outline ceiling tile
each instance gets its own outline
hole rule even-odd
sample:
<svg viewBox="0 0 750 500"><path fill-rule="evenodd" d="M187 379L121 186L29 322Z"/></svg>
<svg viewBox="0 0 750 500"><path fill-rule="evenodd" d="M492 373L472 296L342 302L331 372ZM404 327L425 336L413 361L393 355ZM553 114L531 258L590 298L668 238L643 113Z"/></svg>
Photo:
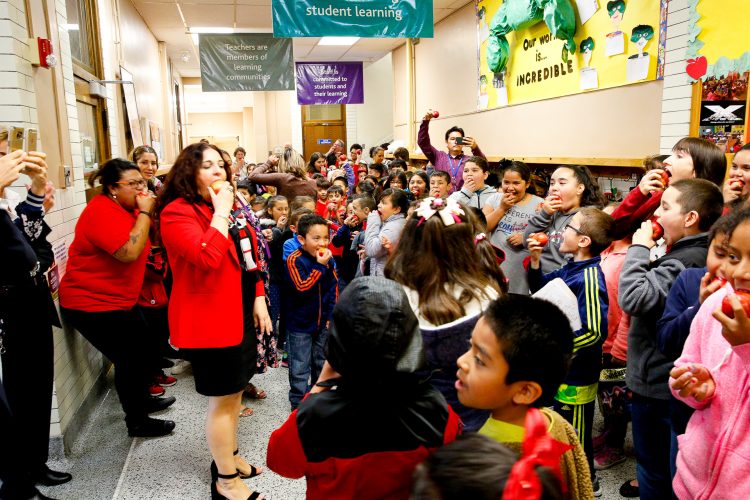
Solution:
<svg viewBox="0 0 750 500"><path fill-rule="evenodd" d="M191 27L232 27L234 22L234 5L212 5L209 7L205 5L190 5L184 4L182 10L187 24Z"/></svg>
<svg viewBox="0 0 750 500"><path fill-rule="evenodd" d="M237 28L272 28L272 14L270 6L259 6L237 5L237 16L236 20L237 24Z"/></svg>
<svg viewBox="0 0 750 500"><path fill-rule="evenodd" d="M176 4L172 3L151 3L141 2L135 4L135 8L146 22L152 32L158 28L172 28L177 26L182 27L182 22Z"/></svg>

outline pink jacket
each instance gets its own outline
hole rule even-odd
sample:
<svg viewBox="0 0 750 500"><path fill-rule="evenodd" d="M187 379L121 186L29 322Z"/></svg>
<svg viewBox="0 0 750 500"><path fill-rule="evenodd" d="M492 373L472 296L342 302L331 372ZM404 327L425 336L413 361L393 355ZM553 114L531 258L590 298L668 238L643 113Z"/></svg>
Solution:
<svg viewBox="0 0 750 500"><path fill-rule="evenodd" d="M627 254L627 248L623 248L616 251L611 246L601 253L600 266L605 278L609 302L608 315L608 335L603 347L603 353L611 353L613 357L623 360L627 360L627 339L630 321L630 316L622 311L619 304L618 290L620 273Z"/></svg>
<svg viewBox="0 0 750 500"><path fill-rule="evenodd" d="M716 384L716 391L713 397L700 403L691 398L682 398L672 390L675 396L697 410L690 419L685 435L678 436L679 450L677 458L677 473L673 483L675 494L681 499L695 499L750 498L750 435L747 431L747 425L750 420L750 343L732 347L722 336L720 323L713 318L711 313L721 306L721 301L732 287L728 285L708 298L701 307L694 320L681 357L675 362L676 366L693 362L703 364L710 370Z"/></svg>

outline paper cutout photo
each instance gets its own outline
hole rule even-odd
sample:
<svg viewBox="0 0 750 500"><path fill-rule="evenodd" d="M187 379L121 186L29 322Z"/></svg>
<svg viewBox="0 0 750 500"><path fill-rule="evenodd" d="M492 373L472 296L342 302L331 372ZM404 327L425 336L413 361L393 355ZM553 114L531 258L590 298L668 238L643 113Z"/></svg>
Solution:
<svg viewBox="0 0 750 500"><path fill-rule="evenodd" d="M627 66L626 75L628 81L635 81L642 80L647 78L650 65L651 56L646 52L642 52L648 43L654 36L654 30L652 26L648 25L637 25L632 31L630 40L637 46L638 53L630 56L627 61Z"/></svg>
<svg viewBox="0 0 750 500"><path fill-rule="evenodd" d="M625 53L625 39L624 34L620 31L620 27L626 8L625 0L612 0L607 3L607 10L615 31L607 34L606 39L605 53L609 57Z"/></svg>
<svg viewBox="0 0 750 500"><path fill-rule="evenodd" d="M626 8L625 0L612 0L607 3L607 10L616 32L620 30L620 26L623 19Z"/></svg>
<svg viewBox="0 0 750 500"><path fill-rule="evenodd" d="M480 90L479 95L478 108L483 110L488 108L489 101L488 86L488 80L486 75L482 74L479 78L479 88Z"/></svg>
<svg viewBox="0 0 750 500"><path fill-rule="evenodd" d="M589 67L595 45L595 43L592 37L588 37L581 41L579 48L584 60L584 66Z"/></svg>

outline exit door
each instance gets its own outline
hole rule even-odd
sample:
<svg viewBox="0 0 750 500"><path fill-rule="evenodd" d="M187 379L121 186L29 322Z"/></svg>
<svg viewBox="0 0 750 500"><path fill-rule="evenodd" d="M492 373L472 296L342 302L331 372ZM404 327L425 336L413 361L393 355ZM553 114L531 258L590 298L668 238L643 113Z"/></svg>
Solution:
<svg viewBox="0 0 750 500"><path fill-rule="evenodd" d="M302 105L303 154L307 161L314 152L326 153L337 139L341 139L346 142L346 120L345 105Z"/></svg>

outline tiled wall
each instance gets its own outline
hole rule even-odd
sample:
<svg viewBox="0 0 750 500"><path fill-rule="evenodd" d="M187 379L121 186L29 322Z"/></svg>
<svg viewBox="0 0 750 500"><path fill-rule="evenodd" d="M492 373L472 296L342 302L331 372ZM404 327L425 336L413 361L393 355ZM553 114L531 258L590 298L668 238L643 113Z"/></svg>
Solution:
<svg viewBox="0 0 750 500"><path fill-rule="evenodd" d="M692 87L685 72L686 60L686 52L688 41L688 21L689 15L688 0L670 0L668 5L667 30L664 87L662 103L662 114L660 148L662 154L669 153L676 142L681 138L689 135Z"/></svg>

